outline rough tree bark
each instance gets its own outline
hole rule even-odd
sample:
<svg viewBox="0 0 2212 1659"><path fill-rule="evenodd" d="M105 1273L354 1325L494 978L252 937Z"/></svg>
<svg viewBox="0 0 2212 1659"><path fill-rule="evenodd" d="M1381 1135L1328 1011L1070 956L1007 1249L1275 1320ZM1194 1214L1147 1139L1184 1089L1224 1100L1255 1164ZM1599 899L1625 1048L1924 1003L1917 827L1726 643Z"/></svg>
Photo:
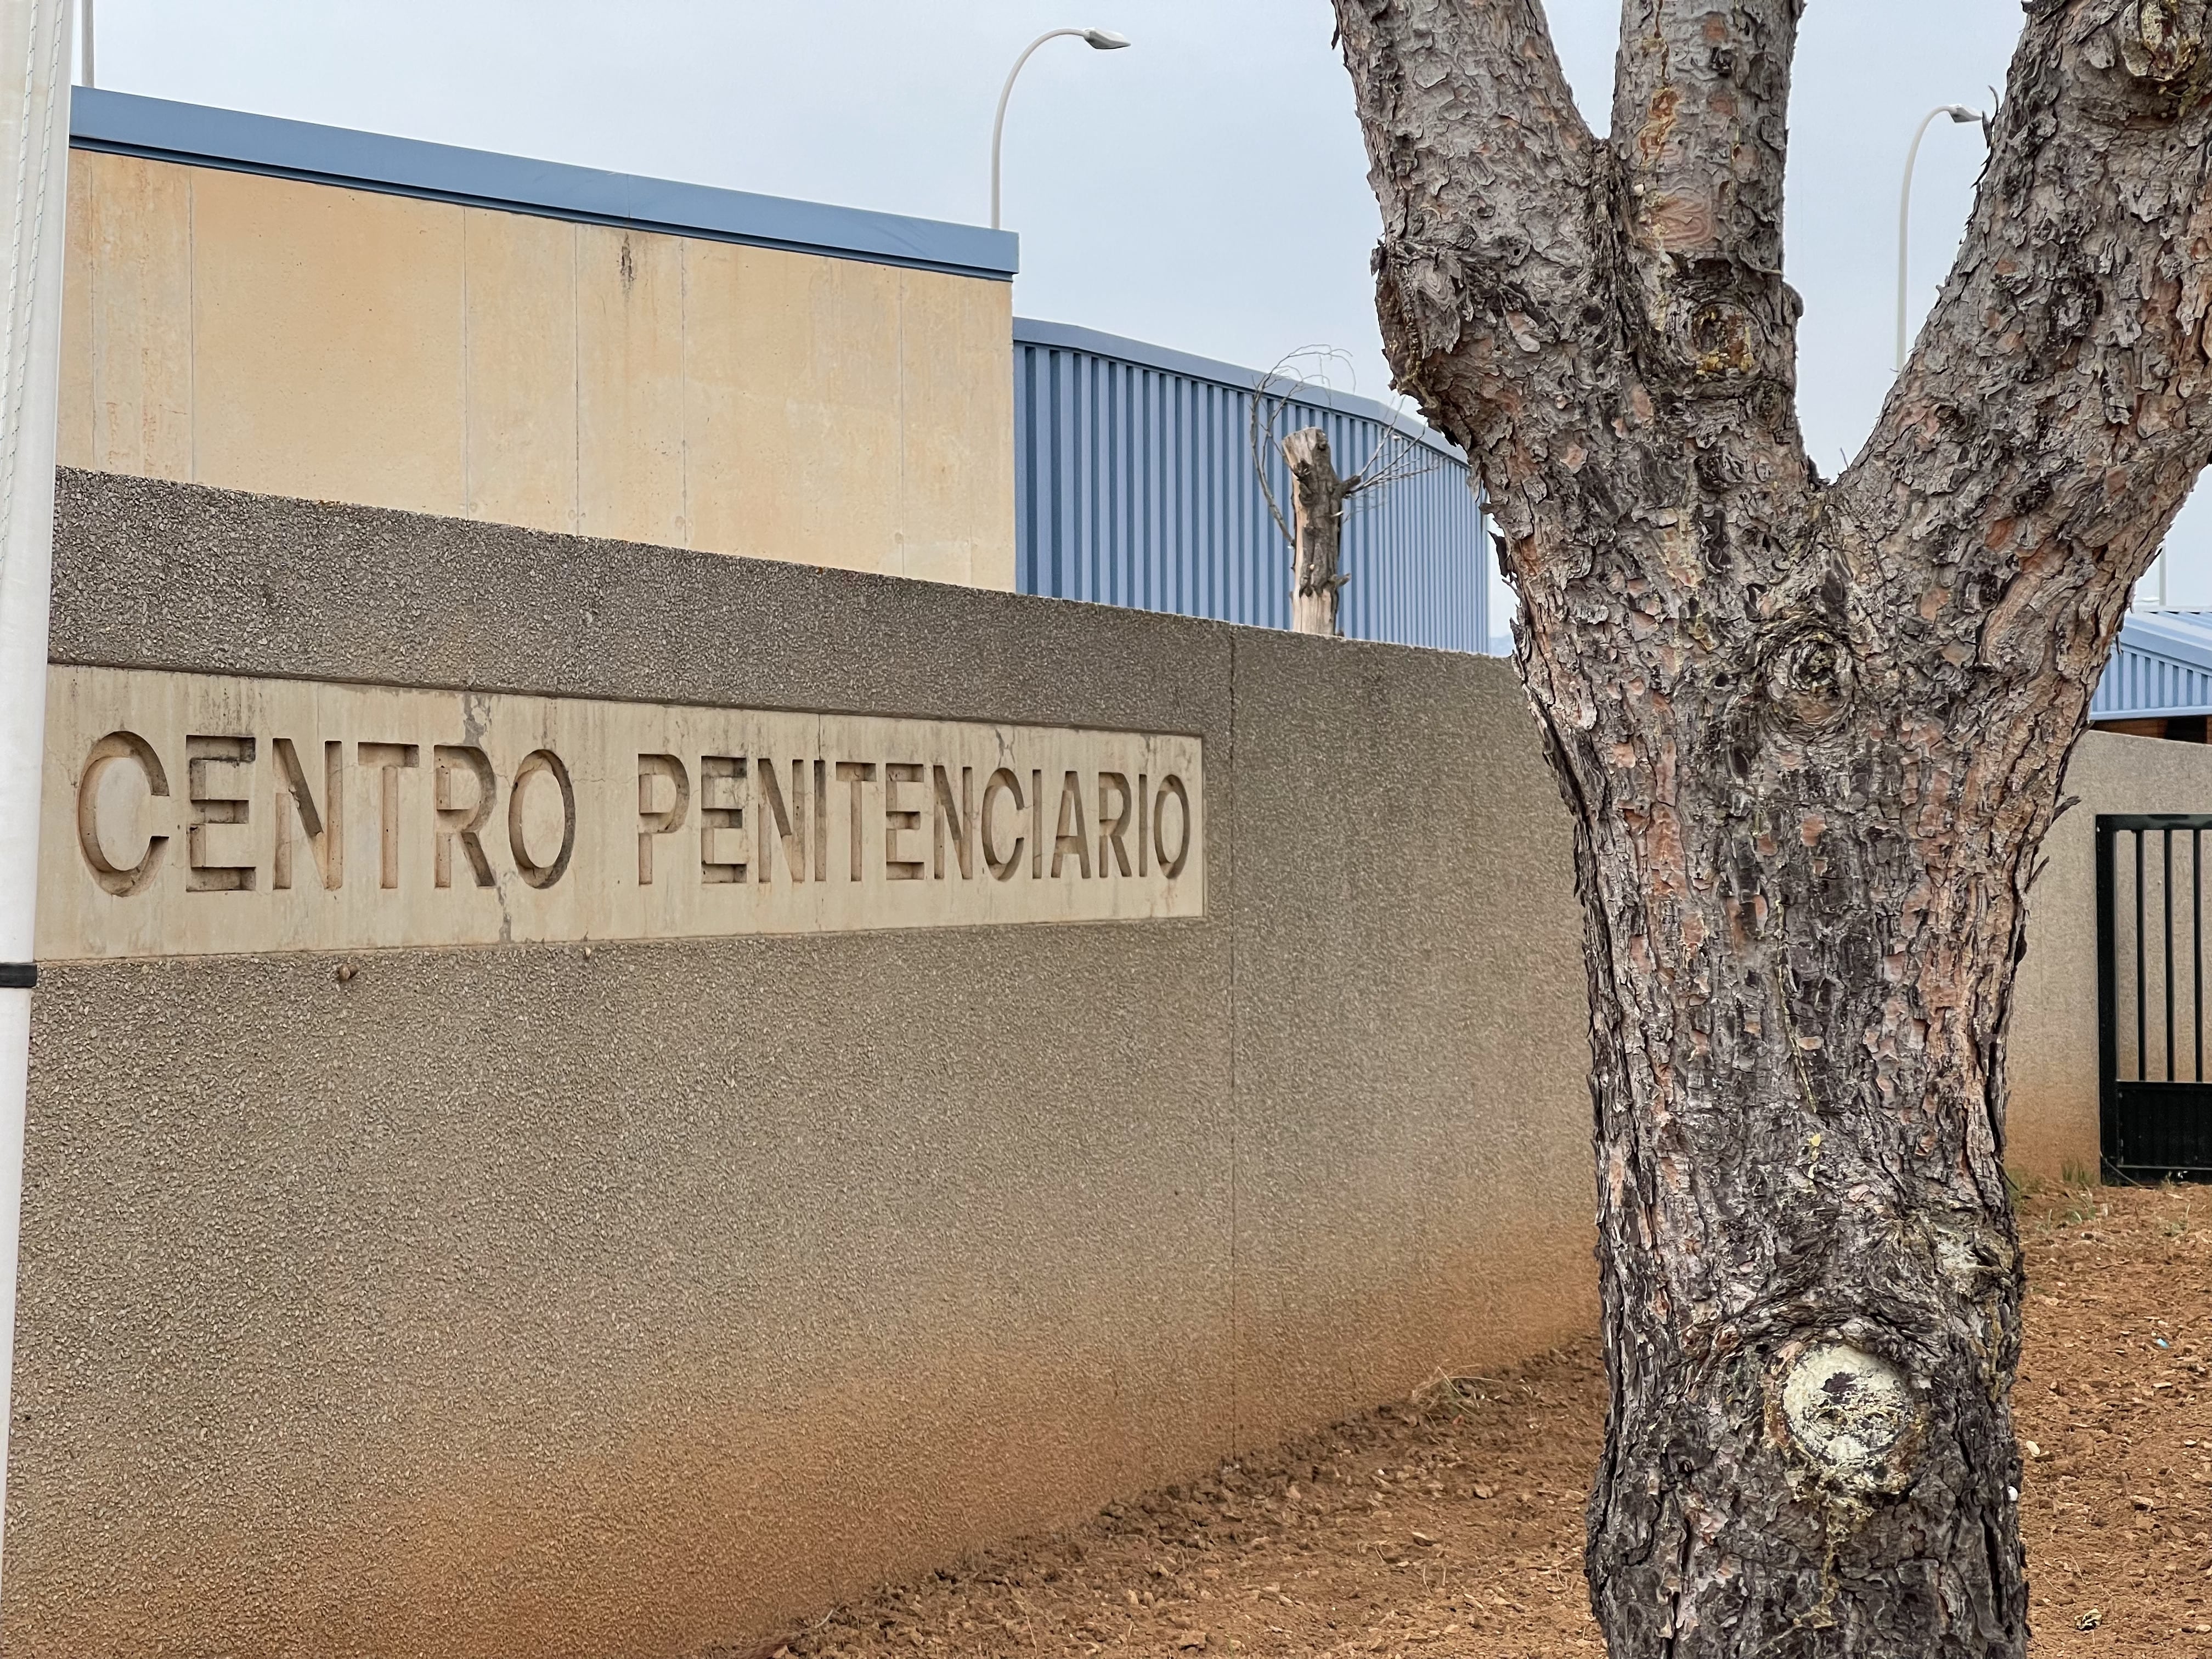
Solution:
<svg viewBox="0 0 2212 1659"><path fill-rule="evenodd" d="M1346 579L1340 571L1343 515L1346 501L1358 487L1358 480L1340 478L1335 470L1325 430L1309 427L1289 434L1280 443L1292 483L1294 537L1291 628L1296 632L1331 636L1338 635L1339 596Z"/></svg>
<svg viewBox="0 0 2212 1659"><path fill-rule="evenodd" d="M1794 414L1796 298L1780 276L1786 98L1801 0L1626 0L1610 139L1595 139L1576 113L1536 0L1334 0L1385 228L1376 257L1380 316L1398 381L1480 468L1524 615L1516 653L1575 824L1592 1013L1602 1297L1613 1406L1588 1519L1593 1602L1614 1656L1992 1656L2025 1651L2027 1605L2008 1395L2018 1351L2021 1269L2002 1164L2006 1019L2033 864L2126 602L2211 447L2211 56L2203 0L2031 0L1965 247L1863 453L1832 483L1807 459Z"/></svg>

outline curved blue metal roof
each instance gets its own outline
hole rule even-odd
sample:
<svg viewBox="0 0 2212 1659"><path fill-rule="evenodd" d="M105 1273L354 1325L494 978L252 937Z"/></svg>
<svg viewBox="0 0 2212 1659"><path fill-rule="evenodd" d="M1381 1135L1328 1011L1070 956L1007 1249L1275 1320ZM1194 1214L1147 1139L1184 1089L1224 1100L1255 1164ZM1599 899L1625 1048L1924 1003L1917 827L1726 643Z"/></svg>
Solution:
<svg viewBox="0 0 2212 1659"><path fill-rule="evenodd" d="M1063 349L1123 362L1193 380L1206 381L1244 393L1283 389L1288 382L1247 368L1078 325L1017 317L1013 325L1016 344ZM1291 401L1297 406L1334 412L1386 426L1464 466L1466 457L1456 447L1410 410L1374 399L1301 381Z"/></svg>
<svg viewBox="0 0 2212 1659"><path fill-rule="evenodd" d="M1279 629L1290 625L1291 554L1274 523L1252 459L1250 423L1255 398L1268 378L1256 371L1079 327L1018 318L1014 325L1018 586L1024 592L1157 610ZM1411 464L1388 485L1353 496L1345 523L1340 627L1346 636L1474 653L1488 649L1488 544L1480 500L1461 452L1415 417L1378 402L1309 385L1289 398L1285 427L1322 427L1340 467L1362 468L1391 433ZM1290 501L1289 481L1279 451L1262 452L1277 504Z"/></svg>
<svg viewBox="0 0 2212 1659"><path fill-rule="evenodd" d="M2212 612L2196 611L2134 611L2125 617L2112 660L2092 702L2092 720L2142 719L2212 714Z"/></svg>

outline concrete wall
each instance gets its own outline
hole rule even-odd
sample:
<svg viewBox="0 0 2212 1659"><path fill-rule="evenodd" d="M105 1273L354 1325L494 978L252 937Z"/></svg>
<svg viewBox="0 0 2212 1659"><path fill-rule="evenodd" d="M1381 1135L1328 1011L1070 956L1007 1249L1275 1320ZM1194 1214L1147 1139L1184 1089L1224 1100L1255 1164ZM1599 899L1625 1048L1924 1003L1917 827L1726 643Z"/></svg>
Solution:
<svg viewBox="0 0 2212 1659"><path fill-rule="evenodd" d="M999 588L1014 584L1011 283L1000 281L589 223L82 149L72 153L59 453L64 465Z"/></svg>
<svg viewBox="0 0 2212 1659"><path fill-rule="evenodd" d="M2069 766L2064 791L2076 801L2056 823L2045 846L2045 866L2032 891L2027 954L2019 969L2008 1065L2008 1164L2020 1173L2056 1179L2069 1167L2093 1172L2098 1168L2100 1142L2094 826L2096 815L2116 813L2204 813L2212 811L2212 747L2093 731L2083 738Z"/></svg>
<svg viewBox="0 0 2212 1659"><path fill-rule="evenodd" d="M1505 663L461 522L76 472L64 477L53 644L57 664L1186 736L1205 745L1204 915L1151 921L51 963L37 1000L2 1639L11 1654L675 1655L751 1640L796 1612L1465 1369L1495 1367L1586 1328L1592 1316L1583 994L1564 817ZM2091 824L2097 811L2201 811L2212 798L2212 750L2093 733L2079 750L2033 904L2011 1046L2010 1163L2050 1176L2097 1154Z"/></svg>
<svg viewBox="0 0 2212 1659"><path fill-rule="evenodd" d="M806 1607L1462 1370L1495 1367L1586 1328L1594 1314L1583 985L1564 819L1507 664L655 548L82 473L64 475L53 650L57 663L1188 734L1206 745L1206 914L1195 919L623 943L162 957L54 965L38 992L1 1636L10 1655L678 1655L748 1641Z"/></svg>

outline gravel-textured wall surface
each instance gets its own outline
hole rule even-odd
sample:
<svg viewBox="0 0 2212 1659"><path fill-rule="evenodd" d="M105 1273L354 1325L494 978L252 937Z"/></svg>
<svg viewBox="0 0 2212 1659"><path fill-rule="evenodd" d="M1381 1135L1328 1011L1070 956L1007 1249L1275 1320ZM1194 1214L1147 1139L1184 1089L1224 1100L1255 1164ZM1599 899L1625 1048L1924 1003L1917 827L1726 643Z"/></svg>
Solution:
<svg viewBox="0 0 2212 1659"><path fill-rule="evenodd" d="M1565 821L1507 665L963 589L93 474L64 475L52 654L58 662L1195 733L1206 740L1208 915L1196 921L331 955L274 954L55 966L37 996L13 1447L0 1618L10 1655L653 1656L738 1651L805 1607L1413 1388L1547 1346L1591 1319L1586 1023Z"/></svg>

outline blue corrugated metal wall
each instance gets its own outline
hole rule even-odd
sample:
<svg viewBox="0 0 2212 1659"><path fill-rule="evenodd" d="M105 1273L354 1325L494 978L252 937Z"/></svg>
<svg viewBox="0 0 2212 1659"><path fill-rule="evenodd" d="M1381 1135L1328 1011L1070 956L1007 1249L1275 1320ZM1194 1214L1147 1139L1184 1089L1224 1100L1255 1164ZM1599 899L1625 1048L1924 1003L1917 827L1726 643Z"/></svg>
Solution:
<svg viewBox="0 0 2212 1659"><path fill-rule="evenodd" d="M1072 326L1018 320L1015 326L1018 586L1022 592L1287 628L1291 556L1272 520L1250 462L1249 424L1257 374ZM1346 513L1340 627L1353 637L1478 653L1487 647L1487 539L1463 458L1419 422L1398 422L1418 435L1431 469L1354 497ZM1280 428L1324 427L1340 472L1364 464L1393 413L1372 401L1322 392L1294 400ZM1270 457L1273 489L1288 515L1289 483L1279 453Z"/></svg>
<svg viewBox="0 0 2212 1659"><path fill-rule="evenodd" d="M2146 653L2118 649L2093 702L2093 717L2101 719L2200 713L2212 708L2212 674Z"/></svg>
<svg viewBox="0 0 2212 1659"><path fill-rule="evenodd" d="M2195 715L2212 711L2212 616L2202 611L2132 611L2124 618L2113 655L2092 702L2092 720Z"/></svg>

